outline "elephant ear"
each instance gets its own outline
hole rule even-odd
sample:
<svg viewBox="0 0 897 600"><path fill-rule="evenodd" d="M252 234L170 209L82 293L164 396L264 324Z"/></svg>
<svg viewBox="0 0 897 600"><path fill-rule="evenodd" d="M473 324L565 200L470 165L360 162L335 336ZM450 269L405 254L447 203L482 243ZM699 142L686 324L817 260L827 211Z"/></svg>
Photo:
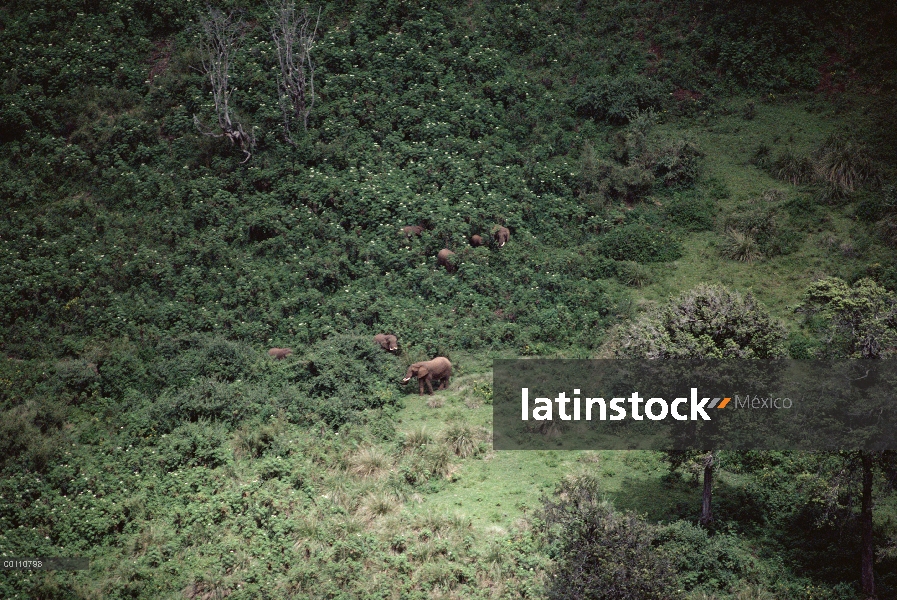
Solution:
<svg viewBox="0 0 897 600"><path fill-rule="evenodd" d="M428 373L428 369L427 368L423 366L419 368L417 375L420 378L426 377Z"/></svg>

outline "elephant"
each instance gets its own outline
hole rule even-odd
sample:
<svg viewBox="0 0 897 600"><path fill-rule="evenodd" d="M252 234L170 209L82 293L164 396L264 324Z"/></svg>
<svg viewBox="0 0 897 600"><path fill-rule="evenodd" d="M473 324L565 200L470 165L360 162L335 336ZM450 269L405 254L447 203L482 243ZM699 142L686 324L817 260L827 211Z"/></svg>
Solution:
<svg viewBox="0 0 897 600"><path fill-rule="evenodd" d="M483 240L481 236L479 235L473 235L470 240L471 245L474 247L478 247L483 245Z"/></svg>
<svg viewBox="0 0 897 600"><path fill-rule="evenodd" d="M389 334L376 334L374 338L375 343L379 344L383 349L388 351L393 352L397 351L397 340L396 336Z"/></svg>
<svg viewBox="0 0 897 600"><path fill-rule="evenodd" d="M408 226L402 227L402 231L406 237L410 238L414 236L419 236L422 232L424 228L418 225L414 226Z"/></svg>
<svg viewBox="0 0 897 600"><path fill-rule="evenodd" d="M281 360L291 355L293 351L289 348L271 348L268 352L269 356L270 356L276 360Z"/></svg>
<svg viewBox="0 0 897 600"><path fill-rule="evenodd" d="M438 252L437 257L437 261L438 265L445 267L446 271L450 273L454 272L455 268L454 262L454 258L455 253L449 250L444 248Z"/></svg>
<svg viewBox="0 0 897 600"><path fill-rule="evenodd" d="M494 238L499 247L502 247L505 243L509 241L510 235L509 229L505 227L499 227L494 234Z"/></svg>
<svg viewBox="0 0 897 600"><path fill-rule="evenodd" d="M431 396L433 393L432 381L435 380L441 383L437 389L442 390L447 388L452 371L452 367L450 361L444 357L437 357L429 361L425 361L412 364L408 369L402 381L404 385L413 377L417 377L419 385L419 395L423 395L425 382Z"/></svg>

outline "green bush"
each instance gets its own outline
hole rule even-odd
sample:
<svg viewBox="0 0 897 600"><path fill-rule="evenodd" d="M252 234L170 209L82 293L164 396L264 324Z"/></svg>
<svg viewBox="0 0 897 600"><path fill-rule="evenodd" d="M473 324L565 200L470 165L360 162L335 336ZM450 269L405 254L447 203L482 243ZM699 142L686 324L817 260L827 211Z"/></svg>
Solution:
<svg viewBox="0 0 897 600"><path fill-rule="evenodd" d="M658 80L640 75L627 75L614 77L603 77L591 79L583 84L583 90L574 98L573 107L579 115L607 121L614 124L626 124L638 111L661 110L670 92L668 85Z"/></svg>
<svg viewBox="0 0 897 600"><path fill-rule="evenodd" d="M393 357L374 344L370 337L351 334L338 334L314 344L302 357L299 370L294 381L300 393L297 404L292 410L304 411L308 420L320 419L334 427L338 427L368 409L377 409L395 405L398 396L382 383L391 379L398 380L401 376L400 370Z"/></svg>
<svg viewBox="0 0 897 600"><path fill-rule="evenodd" d="M677 582L678 586L693 592L700 591L707 593L724 593L743 585L744 580L760 584L759 575L763 566L760 560L755 557L753 551L742 539L735 535L721 533L711 536L706 529L684 521L678 521L660 529L656 533L656 543L659 549L664 552L678 573Z"/></svg>
<svg viewBox="0 0 897 600"><path fill-rule="evenodd" d="M219 423L233 427L247 419L264 420L277 411L279 407L268 400L265 388L241 382L231 383L211 378L201 378L182 388L167 388L160 393L155 402L137 412L130 413L127 417L134 432L153 429L159 433L171 432L182 423L204 421Z"/></svg>
<svg viewBox="0 0 897 600"><path fill-rule="evenodd" d="M743 296L720 285L701 284L694 289L670 300L667 304L645 314L621 332L621 347L618 354L622 357L660 359L749 358L781 358L786 354L784 343L786 336L784 326L776 320L749 294Z"/></svg>
<svg viewBox="0 0 897 600"><path fill-rule="evenodd" d="M552 544L556 562L547 587L548 598L605 598L611 600L659 599L668 600L681 597L675 570L670 559L658 545L658 529L630 513L616 511L606 503L595 501L594 490L569 486L556 498L545 499L540 516L548 539Z"/></svg>
<svg viewBox="0 0 897 600"><path fill-rule="evenodd" d="M227 435L226 430L221 424L217 424L205 419L200 419L195 422L188 422L176 427L162 439L158 447L160 466L167 471L175 470L180 468L201 466L208 468L214 468L227 463L233 455L227 444Z"/></svg>
<svg viewBox="0 0 897 600"><path fill-rule="evenodd" d="M677 238L672 232L637 223L633 223L613 228L597 238L596 243L596 250L606 257L621 261L634 261L642 263L661 262L668 262L680 258L682 254L681 246Z"/></svg>
<svg viewBox="0 0 897 600"><path fill-rule="evenodd" d="M715 215L715 207L712 201L708 198L698 195L676 193L665 205L665 210L668 220L689 231L705 231L713 228Z"/></svg>
<svg viewBox="0 0 897 600"><path fill-rule="evenodd" d="M701 174L703 153L694 142L681 139L648 152L641 161L651 168L656 178L666 186L683 188L692 186L699 178Z"/></svg>
<svg viewBox="0 0 897 600"><path fill-rule="evenodd" d="M752 238L756 244L756 250L750 253L758 253L768 258L792 253L797 250L801 239L800 233L787 224L782 223L783 219L776 208L758 208L729 214L723 220L723 224L727 231L735 231L746 237ZM730 247L734 251L738 244Z"/></svg>

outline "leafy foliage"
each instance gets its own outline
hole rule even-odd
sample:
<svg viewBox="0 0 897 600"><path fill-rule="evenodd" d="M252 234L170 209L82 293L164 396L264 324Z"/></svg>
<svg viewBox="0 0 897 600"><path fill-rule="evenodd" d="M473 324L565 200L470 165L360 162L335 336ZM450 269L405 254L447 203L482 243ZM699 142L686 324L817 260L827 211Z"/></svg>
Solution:
<svg viewBox="0 0 897 600"><path fill-rule="evenodd" d="M613 228L598 238L597 247L599 252L610 258L621 261L632 260L642 263L661 262L666 262L678 259L681 255L681 247L674 234L651 226L637 223Z"/></svg>
<svg viewBox="0 0 897 600"><path fill-rule="evenodd" d="M626 124L640 111L661 109L665 100L669 94L669 87L660 81L639 75L632 76L608 78L604 77L585 82L579 96L575 99L574 106L579 115L606 120L615 124Z"/></svg>
<svg viewBox="0 0 897 600"><path fill-rule="evenodd" d="M775 358L785 356L784 342L786 337L784 326L770 316L751 294L743 295L720 285L701 284L694 289L670 300L667 304L642 316L637 321L621 332L621 355L628 357L656 359L671 358Z"/></svg>
<svg viewBox="0 0 897 600"><path fill-rule="evenodd" d="M897 345L897 295L869 279L861 279L852 286L837 278L828 277L815 282L805 293L799 310L807 316L809 326L822 336L823 345L818 351L832 357L844 356L852 358L882 358L892 356Z"/></svg>
<svg viewBox="0 0 897 600"><path fill-rule="evenodd" d="M597 486L594 480L575 478L565 480L556 492L556 498L546 498L541 516L548 536L556 548L557 564L548 589L548 598L590 597L627 600L639 598L680 598L680 590L676 589L675 572L668 557L657 546L657 528L646 523L633 514L615 511L612 506L596 498Z"/></svg>
<svg viewBox="0 0 897 600"><path fill-rule="evenodd" d="M278 61L267 6L224 4L248 24L228 80L230 117L255 145L246 164L227 141L196 132L193 115L215 124L218 115L198 44L200 6L171 0L15 2L0 8L0 413L0 550L9 555L79 555L91 557L92 571L0 580L2 597L440 597L539 597L549 554L523 523L481 537L463 517L406 509L467 475L458 463L489 457L481 429L456 420L457 400L440 396L450 429L412 436L398 449L399 378L407 362L428 357L597 353L612 326L630 316L635 286L667 285L663 263L682 256L681 229L703 232L714 226L715 204L731 195L707 178L702 148L681 130L722 113L732 91L774 103L773 91L808 92L820 84L863 86L888 110L893 31L882 3L751 3L491 3L325 2L314 50L315 108L286 143ZM669 535L671 549L707 560L691 579L710 594L754 575L735 537L702 540L691 530ZM632 563L651 570L661 533L637 518L592 508L610 532L572 528L570 536L605 552L647 550ZM851 142L852 157L831 154L835 173L857 171L854 194L871 196L883 233L890 232L887 193L870 186L887 172L866 173L866 158L882 159L881 147ZM468 246L473 233L486 237L500 224L513 232L504 248ZM383 330L397 333L404 355L389 356L369 341ZM710 328L695 334L695 349L729 356L730 342L715 346ZM459 264L452 275L436 268L435 255L443 247L454 251ZM265 355L270 346L292 347L292 357L276 362ZM819 67L829 51L845 58L823 77ZM808 585L778 590L780 597L810 596ZM632 585L656 590L653 578L639 570ZM471 393L488 404L492 388L478 382ZM419 237L400 234L405 225L422 226ZM873 272L884 282L894 274L880 264ZM836 532L813 551L835 548ZM759 106L753 126L768 116Z"/></svg>

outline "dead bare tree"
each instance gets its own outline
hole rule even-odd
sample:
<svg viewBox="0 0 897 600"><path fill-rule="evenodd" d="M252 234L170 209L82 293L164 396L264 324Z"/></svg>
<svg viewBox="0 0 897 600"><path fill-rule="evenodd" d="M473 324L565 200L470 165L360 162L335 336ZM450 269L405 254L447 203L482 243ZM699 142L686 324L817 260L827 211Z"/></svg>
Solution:
<svg viewBox="0 0 897 600"><path fill-rule="evenodd" d="M289 143L296 145L290 133L292 121L302 119L303 129L307 129L308 117L315 102L314 83L315 66L311 58L311 50L316 40L321 12L320 8L316 16L310 13L307 6L297 10L294 0L280 0L278 4L273 3L269 6L274 14L274 22L271 29L271 34L277 50L281 74L279 83L280 89L280 104L283 114L285 138Z"/></svg>
<svg viewBox="0 0 897 600"><path fill-rule="evenodd" d="M232 12L227 14L218 9L210 8L208 15L201 15L199 20L202 28L200 47L203 73L207 76L211 85L213 97L220 133L202 123L198 116L194 114L194 123L199 131L205 135L213 137L225 137L234 145L238 145L245 155L242 165L251 158L251 149L255 144L255 137L245 131L241 123L234 123L231 118L229 103L231 90L229 82L231 61L247 29L246 23Z"/></svg>

